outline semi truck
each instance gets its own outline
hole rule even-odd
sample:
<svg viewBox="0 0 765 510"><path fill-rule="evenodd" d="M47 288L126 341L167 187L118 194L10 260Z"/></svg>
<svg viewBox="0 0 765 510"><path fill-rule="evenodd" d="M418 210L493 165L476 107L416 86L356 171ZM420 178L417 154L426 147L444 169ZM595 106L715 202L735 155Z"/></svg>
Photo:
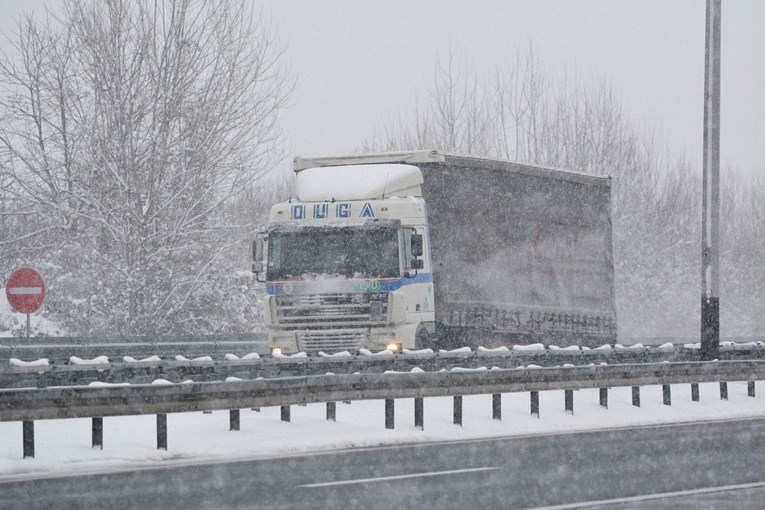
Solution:
<svg viewBox="0 0 765 510"><path fill-rule="evenodd" d="M253 242L253 271L265 285L264 316L272 352L329 353L365 349L452 349L466 345L492 347L528 344L598 346L615 342L617 333L612 242L610 178L528 164L429 150L294 159L295 197L271 208L268 227Z"/></svg>

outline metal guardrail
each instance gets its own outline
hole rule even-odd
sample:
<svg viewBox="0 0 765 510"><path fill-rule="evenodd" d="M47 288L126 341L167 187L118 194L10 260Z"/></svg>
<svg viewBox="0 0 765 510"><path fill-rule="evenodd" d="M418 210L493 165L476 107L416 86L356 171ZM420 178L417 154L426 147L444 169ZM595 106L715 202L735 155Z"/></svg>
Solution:
<svg viewBox="0 0 765 510"><path fill-rule="evenodd" d="M9 388L86 385L94 382L147 384L159 378L179 383L190 379L196 382L222 381L230 377L248 379L290 376L320 375L329 372L337 374L376 373L387 371L409 371L416 368L429 372L452 369L456 367L469 368L493 367L502 368L516 368L532 365L551 367L566 364L585 365L606 363L611 365L698 361L698 351L677 346L673 349L621 349L581 351L563 350L525 351L521 350L497 351L454 351L450 352L401 354L382 356L357 355L344 357L323 357L319 356L278 358L269 357L245 360L212 360L124 362L120 361L94 365L66 365L58 364L28 367L0 366L0 388ZM765 348L736 349L732 347L719 353L722 360L765 360Z"/></svg>
<svg viewBox="0 0 765 510"><path fill-rule="evenodd" d="M125 356L143 358L155 355L164 358L173 357L179 354L187 356L222 356L228 353L242 355L254 352L261 354L267 353L267 334L262 331L246 335L234 335L183 337L33 337L28 344L25 338L0 338L0 363L15 358L27 360L45 358L53 362L64 363L72 356L83 358L92 358L105 355L110 358L121 358Z"/></svg>
<svg viewBox="0 0 765 510"><path fill-rule="evenodd" d="M72 387L9 389L0 390L0 421L23 421L23 457L34 457L34 420L85 417L92 417L93 446L102 446L103 417L151 414L157 414L157 447L167 449L167 413L229 409L231 430L239 430L239 409L282 405L282 420L289 421L291 404L327 403L327 419L334 421L336 401L385 399L385 428L394 428L394 399L415 398L415 426L423 427L423 398L428 397L454 396L454 423L462 423L462 395L492 394L493 418L501 419L501 393L531 392L531 413L539 415L539 391L565 390L565 409L573 412L573 389L600 388L600 405L608 407L608 388L632 386L634 405L640 406L639 387L645 385L664 385L664 404L671 405L670 384L691 384L693 400L698 400L698 383L719 381L721 398L727 398L727 381L748 381L749 395L755 396L754 381L765 379L765 361L742 361L660 363L637 365L595 365L567 367L395 373L333 374L222 382L198 382L164 385L135 385L100 387Z"/></svg>
<svg viewBox="0 0 765 510"><path fill-rule="evenodd" d="M765 379L765 361L724 361L716 362L666 363L642 365L611 365L552 368L501 369L477 371L324 375L276 378L258 380L160 385L138 385L103 387L63 387L40 389L0 389L0 421L13 421L83 417L99 417L277 406L349 400L416 398L446 396L633 386L683 384L710 382L753 381Z"/></svg>

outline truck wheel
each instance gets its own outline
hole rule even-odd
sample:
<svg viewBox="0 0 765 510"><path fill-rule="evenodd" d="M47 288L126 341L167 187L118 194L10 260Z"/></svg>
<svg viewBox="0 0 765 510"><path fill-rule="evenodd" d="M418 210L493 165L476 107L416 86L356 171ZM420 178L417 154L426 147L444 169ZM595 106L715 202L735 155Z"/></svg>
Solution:
<svg viewBox="0 0 765 510"><path fill-rule="evenodd" d="M435 335L431 335L425 327L419 327L417 331L415 337L415 349L419 350L422 349L431 349L436 350L436 339Z"/></svg>

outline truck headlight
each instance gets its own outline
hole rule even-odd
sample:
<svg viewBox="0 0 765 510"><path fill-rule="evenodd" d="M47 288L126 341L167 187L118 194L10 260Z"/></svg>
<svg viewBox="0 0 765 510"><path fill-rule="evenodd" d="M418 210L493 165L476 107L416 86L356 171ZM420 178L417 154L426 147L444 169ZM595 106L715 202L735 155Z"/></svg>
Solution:
<svg viewBox="0 0 765 510"><path fill-rule="evenodd" d="M399 342L388 342L386 345L386 349L393 353L401 352L402 348L402 344Z"/></svg>
<svg viewBox="0 0 765 510"><path fill-rule="evenodd" d="M271 350L271 354L274 355L280 355L282 354L282 350L281 347L272 347Z"/></svg>

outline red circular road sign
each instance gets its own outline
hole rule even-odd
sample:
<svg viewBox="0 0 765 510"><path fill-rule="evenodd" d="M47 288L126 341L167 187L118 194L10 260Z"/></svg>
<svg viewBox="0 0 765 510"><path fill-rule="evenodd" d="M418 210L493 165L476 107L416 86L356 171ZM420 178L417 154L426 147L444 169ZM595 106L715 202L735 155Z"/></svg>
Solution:
<svg viewBox="0 0 765 510"><path fill-rule="evenodd" d="M28 268L22 268L15 271L9 279L6 285L6 295L9 302L14 309L20 313L31 314L38 310L42 304L45 296L45 286L42 278L35 270Z"/></svg>

